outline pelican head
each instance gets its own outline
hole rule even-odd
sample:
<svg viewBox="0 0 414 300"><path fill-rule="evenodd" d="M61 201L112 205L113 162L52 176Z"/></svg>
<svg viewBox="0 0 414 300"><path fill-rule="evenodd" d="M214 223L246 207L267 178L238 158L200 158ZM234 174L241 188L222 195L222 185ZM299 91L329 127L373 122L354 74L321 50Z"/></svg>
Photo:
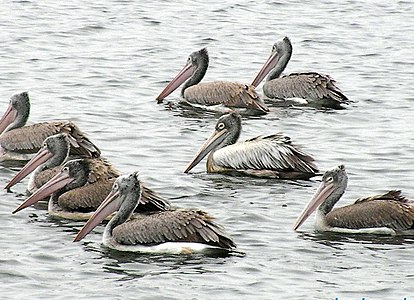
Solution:
<svg viewBox="0 0 414 300"><path fill-rule="evenodd" d="M299 228L312 213L319 207L319 210L325 215L332 210L333 207L343 194L347 186L348 179L344 164L333 169L325 172L322 178L322 182L314 195L302 212L298 218L293 228L295 230Z"/></svg>
<svg viewBox="0 0 414 300"><path fill-rule="evenodd" d="M270 56L252 83L253 87L257 87L265 77L268 73L269 75L267 80L271 80L280 76L280 75L286 67L289 61L292 54L292 45L289 38L285 37L282 41L278 41L273 45L272 50ZM272 72L269 74L270 70Z"/></svg>
<svg viewBox="0 0 414 300"><path fill-rule="evenodd" d="M184 90L188 87L197 84L201 81L205 74L207 70L209 62L209 58L207 49L203 48L190 54L184 67L176 76L165 88L159 95L156 99L159 104L166 97L174 91L184 82L189 78L191 78L186 83L182 89L181 94L183 97Z"/></svg>
<svg viewBox="0 0 414 300"><path fill-rule="evenodd" d="M62 193L79 187L85 185L88 179L89 171L90 173L89 166L87 159L77 159L66 162L62 167L59 173L58 173L23 202L13 213L15 213L23 209L56 192Z"/></svg>
<svg viewBox="0 0 414 300"><path fill-rule="evenodd" d="M60 133L49 137L44 140L42 147L28 163L15 175L5 187L5 189L9 189L24 178L34 170L38 167L38 171L43 171L61 165L68 156L69 155L70 145L68 138L68 135L64 133Z"/></svg>
<svg viewBox="0 0 414 300"><path fill-rule="evenodd" d="M27 91L19 94L13 95L10 100L9 105L6 111L2 117L0 121L0 134L7 130L7 131L12 129L21 127L25 125L29 116L30 112L30 102L29 97Z"/></svg>
<svg viewBox="0 0 414 300"><path fill-rule="evenodd" d="M193 168L210 152L232 144L236 143L240 135L241 129L241 116L235 112L231 112L231 113L221 116L217 122L214 132L211 135L201 147L192 160L188 165L184 172L187 173Z"/></svg>
<svg viewBox="0 0 414 300"><path fill-rule="evenodd" d="M110 222L123 223L130 217L138 204L141 194L141 184L139 179L138 172L134 172L131 174L118 177L114 183L111 191L80 231L75 238L74 241L80 241L91 231L107 217L114 212L117 211L119 212L112 218Z"/></svg>

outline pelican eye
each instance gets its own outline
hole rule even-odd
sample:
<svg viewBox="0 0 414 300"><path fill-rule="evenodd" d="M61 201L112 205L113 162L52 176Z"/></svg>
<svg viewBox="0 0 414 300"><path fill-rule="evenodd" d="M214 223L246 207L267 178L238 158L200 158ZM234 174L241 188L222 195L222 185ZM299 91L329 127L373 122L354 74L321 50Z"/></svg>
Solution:
<svg viewBox="0 0 414 300"><path fill-rule="evenodd" d="M69 167L65 166L67 167L63 167L62 171L65 172L69 172Z"/></svg>
<svg viewBox="0 0 414 300"><path fill-rule="evenodd" d="M118 183L115 182L113 186L113 190L118 190L119 188L119 187Z"/></svg>
<svg viewBox="0 0 414 300"><path fill-rule="evenodd" d="M333 177L331 176L327 178L326 181L327 182L332 182L333 181Z"/></svg>
<svg viewBox="0 0 414 300"><path fill-rule="evenodd" d="M219 123L217 127L220 131L221 130L225 128L225 124L223 123Z"/></svg>

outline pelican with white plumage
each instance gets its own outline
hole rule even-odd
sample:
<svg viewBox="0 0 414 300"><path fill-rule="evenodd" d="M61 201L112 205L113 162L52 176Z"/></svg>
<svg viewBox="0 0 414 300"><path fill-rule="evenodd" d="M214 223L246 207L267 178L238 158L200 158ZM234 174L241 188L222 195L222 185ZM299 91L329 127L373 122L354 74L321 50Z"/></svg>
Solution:
<svg viewBox="0 0 414 300"><path fill-rule="evenodd" d="M120 176L115 182L111 191L104 201L75 237L74 241L80 241L109 215L116 211L117 212L108 223L105 228L102 241L105 246L121 251L152 253L165 253L186 254L214 250L232 251L236 246L232 239L226 234L222 227L215 223L212 217L202 210L188 209L174 209L158 212L137 214L133 214L134 208L141 206L141 185L136 171L135 172L129 175Z"/></svg>
<svg viewBox="0 0 414 300"><path fill-rule="evenodd" d="M341 109L345 103L345 106L351 102L336 85L336 82L330 76L314 72L292 73L281 77L280 76L285 69L292 55L292 44L287 36L281 41L276 42L273 46L272 51L270 56L251 84L256 88L264 78L269 74L263 88L264 95L270 99L281 99L286 100L295 99L305 99L309 104L322 107Z"/></svg>
<svg viewBox="0 0 414 300"><path fill-rule="evenodd" d="M50 136L60 133L66 133L73 142L71 145L71 154L86 154L95 157L100 156L100 151L78 127L72 121L57 121L37 123L32 125L26 125L30 112L30 100L27 92L24 92L11 97L10 103L6 111L0 121L0 161L26 161L30 159L30 154L36 153L41 147L45 139Z"/></svg>
<svg viewBox="0 0 414 300"><path fill-rule="evenodd" d="M193 168L208 154L207 165L207 172L212 173L235 173L259 177L285 179L308 179L316 175L318 171L313 158L298 147L297 145L293 144L290 138L280 133L266 136L260 136L241 142L236 143L239 138L241 131L241 116L233 111L232 113L221 116L216 125L214 131L202 146L188 165L184 172L187 173Z"/></svg>
<svg viewBox="0 0 414 300"><path fill-rule="evenodd" d="M383 194L359 199L353 204L334 209L333 208L345 192L347 185L348 178L344 165L339 166L326 172L323 176L321 184L315 194L299 216L293 228L295 230L299 228L312 213L317 209L315 227L317 231L327 231L343 233L389 234L414 234L414 202L403 197L400 191L393 190Z"/></svg>
<svg viewBox="0 0 414 300"><path fill-rule="evenodd" d="M207 49L205 48L195 52L190 55L186 64L182 70L177 75L164 89L157 98L158 103L162 102L164 98L170 94L182 84L184 83L181 92L182 101L192 105L204 106L211 107L209 106L223 105L227 107L238 108L244 108L263 113L268 112L268 108L255 90L252 85L242 84L234 82L221 81L217 81L206 83L200 83L207 71L209 60Z"/></svg>
<svg viewBox="0 0 414 300"><path fill-rule="evenodd" d="M48 213L52 216L60 218L75 220L87 220L102 202L110 191L115 180L121 174L110 163L101 157L90 159L89 158L70 160L64 164L59 172L24 201L13 213L17 212L32 205L51 195L48 206ZM143 187L142 205L138 208L143 211L148 210L165 210L170 207L168 201L159 196L147 187Z"/></svg>

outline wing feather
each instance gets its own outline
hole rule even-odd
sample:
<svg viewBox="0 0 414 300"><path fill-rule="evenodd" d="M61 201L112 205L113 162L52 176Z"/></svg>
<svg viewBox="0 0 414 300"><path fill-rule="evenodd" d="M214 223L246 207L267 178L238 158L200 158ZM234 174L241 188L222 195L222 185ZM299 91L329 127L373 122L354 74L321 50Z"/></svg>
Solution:
<svg viewBox="0 0 414 300"><path fill-rule="evenodd" d="M87 159L90 169L88 180L88 183L93 183L102 180L108 180L114 178L116 178L120 176L120 172L106 159L102 157L98 157L100 158Z"/></svg>
<svg viewBox="0 0 414 300"><path fill-rule="evenodd" d="M69 135L72 141L71 146L71 153L89 157L98 157L101 153L98 147L94 145L84 133L71 121L55 121L51 122L44 122L19 128L5 132L0 137L0 144L5 150L24 153L34 153L38 151L47 137L60 133L65 133Z"/></svg>
<svg viewBox="0 0 414 300"><path fill-rule="evenodd" d="M348 104L351 102L336 85L334 80L330 76L321 74L314 72L310 72L308 73L294 73L266 82L264 86L264 92L267 97L283 99L294 98L302 98L311 101L315 101L328 100L336 102L338 104Z"/></svg>
<svg viewBox="0 0 414 300"><path fill-rule="evenodd" d="M252 85L244 85L239 83L222 81L216 81L208 83L201 83L187 88L184 92L184 97L185 101L196 104L209 106L214 105L222 104L229 107L236 107L257 109L259 110L268 111L268 109Z"/></svg>
<svg viewBox="0 0 414 300"><path fill-rule="evenodd" d="M213 159L215 164L223 168L227 168L239 170L243 169L262 170L289 171L309 173L315 173L318 171L313 158L291 142L290 138L281 134L273 134L275 135L261 136L221 148L213 153Z"/></svg>
<svg viewBox="0 0 414 300"><path fill-rule="evenodd" d="M414 203L402 196L400 191L390 191L385 194L359 199L353 204L336 209L327 214L326 218L328 225L335 227L355 229L364 228L370 228L385 227L390 228L396 231L402 231L412 229L414 228Z"/></svg>
<svg viewBox="0 0 414 300"><path fill-rule="evenodd" d="M221 247L226 248L232 248L236 246L228 235L224 233L220 226L214 223L212 218L206 213L200 210L178 209L176 210L170 210L158 213L143 215L134 215L134 218L129 221L118 226L113 229L113 237L118 243L125 244L145 244L150 245L165 242L199 242Z"/></svg>

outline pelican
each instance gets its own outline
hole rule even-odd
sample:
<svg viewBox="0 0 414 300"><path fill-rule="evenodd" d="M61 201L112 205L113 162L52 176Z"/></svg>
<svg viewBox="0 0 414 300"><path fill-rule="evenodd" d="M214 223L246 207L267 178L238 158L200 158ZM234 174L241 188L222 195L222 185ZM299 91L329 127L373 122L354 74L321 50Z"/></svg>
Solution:
<svg viewBox="0 0 414 300"><path fill-rule="evenodd" d="M329 231L343 233L358 233L381 234L414 234L414 203L401 195L401 191L392 190L384 194L359 199L353 204L339 208L333 209L334 206L344 193L347 186L348 177L344 166L341 165L324 173L320 186L297 220L293 228L294 230L298 229L309 216L317 209L315 228L319 231Z"/></svg>
<svg viewBox="0 0 414 300"><path fill-rule="evenodd" d="M188 165L184 172L187 173L194 167L210 152L207 161L207 172L228 173L236 173L259 177L286 179L307 179L316 175L318 170L314 163L314 159L291 142L290 138L280 133L266 136L259 136L242 142L236 143L240 135L241 129L241 116L233 111L232 113L221 116L218 121L212 134L202 146Z"/></svg>
<svg viewBox="0 0 414 300"><path fill-rule="evenodd" d="M100 151L72 121L57 121L37 123L37 124L25 126L30 113L30 101L27 91L13 96L12 96L8 107L0 121L0 161L29 160L30 158L29 154L36 153L42 145L43 141L49 136L59 133L67 133L69 137L72 141L71 154L84 154L97 157L100 155Z"/></svg>
<svg viewBox="0 0 414 300"><path fill-rule="evenodd" d="M27 191L30 195L34 192L49 180L60 170L60 166L66 161L69 156L69 152L72 141L66 133L59 133L45 139L41 148L32 158L10 181L4 188L8 190L23 179L29 174L33 172L28 183ZM87 151L84 151L86 155L80 157L91 158Z"/></svg>
<svg viewBox="0 0 414 300"><path fill-rule="evenodd" d="M316 106L340 109L342 104L348 104L351 102L335 84L335 80L329 76L314 72L300 73L294 73L279 77L286 67L292 55L292 44L287 36L281 41L276 42L273 46L272 51L270 56L252 83L253 87L257 87L267 74L270 73L263 87L263 91L266 97L270 98L283 99L301 98L306 100L307 102Z"/></svg>
<svg viewBox="0 0 414 300"><path fill-rule="evenodd" d="M48 210L50 215L61 218L75 220L87 220L102 202L110 191L115 180L120 174L112 165L102 158L84 159L77 159L66 162L58 173L23 202L13 213L15 213L29 206L50 195ZM142 201L145 205L139 207L140 211L153 210L164 210L169 208L169 203L156 194L148 188L143 187L143 197Z"/></svg>
<svg viewBox="0 0 414 300"><path fill-rule="evenodd" d="M122 251L170 253L190 253L213 249L231 250L237 246L218 224L213 222L213 218L203 211L191 209L177 209L145 214L136 214L131 217L135 208L141 206L141 185L136 171L135 172L129 175L120 176L115 182L111 191L96 211L79 232L74 241L80 241L104 219L114 211L118 211L106 226L103 236L103 244L110 248Z"/></svg>
<svg viewBox="0 0 414 300"><path fill-rule="evenodd" d="M221 104L227 107L247 108L264 113L268 112L268 108L264 103L255 90L253 86L241 84L233 82L220 81L216 81L208 83L200 83L204 76L208 68L209 60L207 49L205 48L195 52L190 55L186 64L182 70L177 75L164 89L157 98L159 104L166 97L176 89L185 81L186 81L181 91L181 96L185 102L194 105L202 105L209 106Z"/></svg>

